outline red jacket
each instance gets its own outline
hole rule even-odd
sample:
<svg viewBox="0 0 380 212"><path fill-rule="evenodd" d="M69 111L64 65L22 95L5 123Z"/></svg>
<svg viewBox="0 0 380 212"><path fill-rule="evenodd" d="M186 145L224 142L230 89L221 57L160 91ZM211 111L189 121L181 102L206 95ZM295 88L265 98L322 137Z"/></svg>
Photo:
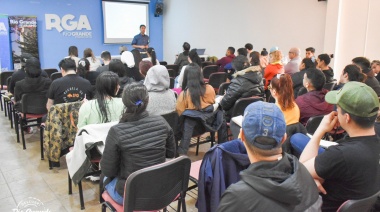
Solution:
<svg viewBox="0 0 380 212"><path fill-rule="evenodd" d="M264 77L266 80L264 89L266 90L269 83L273 78L275 76L283 71L283 65L281 64L268 64L264 71Z"/></svg>

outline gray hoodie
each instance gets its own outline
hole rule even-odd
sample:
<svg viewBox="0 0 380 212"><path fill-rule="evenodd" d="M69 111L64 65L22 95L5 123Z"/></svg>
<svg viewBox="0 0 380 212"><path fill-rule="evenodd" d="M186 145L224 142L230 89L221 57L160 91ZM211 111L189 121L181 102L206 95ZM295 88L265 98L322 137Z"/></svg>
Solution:
<svg viewBox="0 0 380 212"><path fill-rule="evenodd" d="M170 84L169 74L165 66L159 65L155 65L148 70L145 80L144 84L147 88L149 95L149 102L147 107L147 111L148 111L150 115L161 115L169 113L175 111L176 98L174 92L169 88Z"/></svg>

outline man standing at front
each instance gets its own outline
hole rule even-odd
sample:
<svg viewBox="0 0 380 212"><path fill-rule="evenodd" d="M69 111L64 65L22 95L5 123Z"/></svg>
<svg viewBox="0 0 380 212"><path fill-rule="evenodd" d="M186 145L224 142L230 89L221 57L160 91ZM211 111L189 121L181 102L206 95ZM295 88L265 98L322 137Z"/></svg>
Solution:
<svg viewBox="0 0 380 212"><path fill-rule="evenodd" d="M133 48L135 48L139 50L142 57L142 58L146 58L147 56L146 52L149 47L149 41L150 43L149 36L145 34L146 28L146 26L144 25L140 25L140 32L138 35L134 36L132 43Z"/></svg>
<svg viewBox="0 0 380 212"><path fill-rule="evenodd" d="M315 180L322 195L323 201L322 211L335 211L339 208L341 204L347 200L354 200L366 198L374 194L380 190L380 143L379 138L375 135L374 125L379 109L379 99L371 87L359 82L347 82L340 91L331 91L326 94L325 99L328 103L337 105L337 110L325 116L319 126L301 154L300 160L306 167ZM321 138L333 129L339 125L347 132L348 136L339 141L338 145L329 147L322 153L318 155L318 151Z"/></svg>
<svg viewBox="0 0 380 212"><path fill-rule="evenodd" d="M218 208L219 212L224 211L228 212L232 211L236 212L255 211L304 211L312 207L316 212L321 204L317 188L312 178L305 167L299 162L295 156L282 152L282 144L286 139L286 125L283 113L275 104L260 101L249 105L244 112L244 117L239 137L240 137L247 151L248 156L251 163L249 167L240 173L241 180L235 184L231 185L223 194Z"/></svg>

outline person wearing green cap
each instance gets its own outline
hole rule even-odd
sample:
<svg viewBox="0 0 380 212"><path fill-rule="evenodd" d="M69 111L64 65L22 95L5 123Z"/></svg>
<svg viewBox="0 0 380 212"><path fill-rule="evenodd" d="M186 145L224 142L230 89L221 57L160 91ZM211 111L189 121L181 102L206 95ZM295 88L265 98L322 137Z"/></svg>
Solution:
<svg viewBox="0 0 380 212"><path fill-rule="evenodd" d="M300 157L300 162L303 163L313 177L321 193L323 200L322 211L336 211L345 200L356 199L362 199L371 196L380 190L380 140L375 133L374 125L379 109L379 100L373 89L363 83L357 82L348 82L341 90L335 91L331 91L324 97L328 103L337 105L337 110L325 116L313 136L307 144ZM338 141L338 145L332 146L323 151L318 154L320 140L325 133L329 132L340 125L347 132L348 136Z"/></svg>

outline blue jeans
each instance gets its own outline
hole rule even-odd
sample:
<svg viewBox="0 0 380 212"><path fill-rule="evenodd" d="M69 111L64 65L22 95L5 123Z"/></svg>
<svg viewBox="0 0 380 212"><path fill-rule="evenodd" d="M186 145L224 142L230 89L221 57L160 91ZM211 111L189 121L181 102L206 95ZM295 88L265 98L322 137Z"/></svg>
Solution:
<svg viewBox="0 0 380 212"><path fill-rule="evenodd" d="M111 182L106 185L105 188L108 193L113 200L120 205L124 205L122 204L124 203L123 196L120 196L116 189L116 184L118 179L116 178L114 178ZM108 178L106 177L104 177L103 183Z"/></svg>
<svg viewBox="0 0 380 212"><path fill-rule="evenodd" d="M297 133L292 136L291 135L290 141L291 145L293 148L295 152L296 157L297 156L301 155L302 152L308 143L310 139L309 137L301 133ZM318 153L319 154L320 154L324 152L325 150L324 148L320 147L319 146Z"/></svg>

